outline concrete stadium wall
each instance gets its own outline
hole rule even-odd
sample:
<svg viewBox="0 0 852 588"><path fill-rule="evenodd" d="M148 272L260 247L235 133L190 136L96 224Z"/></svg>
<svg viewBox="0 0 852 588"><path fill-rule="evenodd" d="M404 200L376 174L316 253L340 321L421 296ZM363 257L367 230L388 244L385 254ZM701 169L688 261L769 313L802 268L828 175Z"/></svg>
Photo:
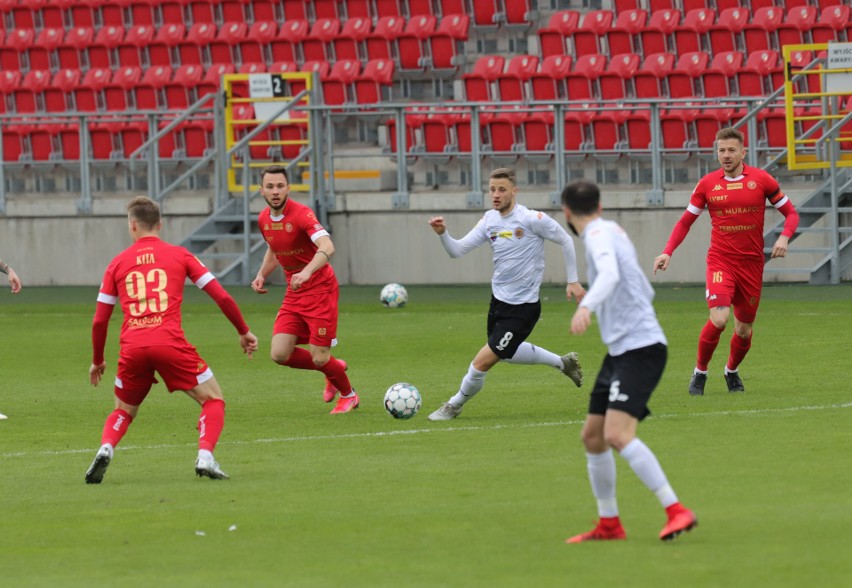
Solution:
<svg viewBox="0 0 852 588"><path fill-rule="evenodd" d="M393 281L409 284L461 284L489 283L491 274L490 248L484 246L460 259L449 259L427 222L432 215L444 215L451 234L461 238L478 220L484 211L466 209L465 195L436 193L412 194L409 210L392 210L390 193L338 195L336 211L329 215L336 251L332 262L341 284L380 284ZM26 285L99 285L104 269L114 255L130 244L124 209L127 196L95 199L93 216L78 216L73 196L16 198L7 202L7 215L0 218L0 256L16 269ZM704 263L711 225L703 216L694 226L684 243L678 249L667 272L651 276L653 260L665 244L673 224L679 219L688 201L689 192L668 192L665 207L646 207L644 192L607 193L604 200L605 216L621 224L630 235L652 283L703 283ZM209 214L213 202L210 195L182 194L166 202L163 238L177 243ZM554 208L548 193L521 193L518 202L550 214L564 226L561 210ZM552 244L546 246L547 263L545 283L563 283L565 278L560 249ZM803 281L806 275L791 273L767 273L765 281ZM807 266L801 255L773 261L771 267ZM581 241L575 238L581 279L585 280L585 262ZM790 192L791 199L797 204L808 192ZM767 224L781 217L772 209L767 211Z"/></svg>

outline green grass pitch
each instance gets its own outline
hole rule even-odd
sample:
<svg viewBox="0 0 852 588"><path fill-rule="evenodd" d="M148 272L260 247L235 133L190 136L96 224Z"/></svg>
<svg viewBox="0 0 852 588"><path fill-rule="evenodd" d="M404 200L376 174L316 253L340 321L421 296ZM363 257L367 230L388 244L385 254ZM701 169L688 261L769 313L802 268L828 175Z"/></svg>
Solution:
<svg viewBox="0 0 852 588"><path fill-rule="evenodd" d="M557 352L579 351L588 382L579 391L560 373L545 367L497 365L488 376L483 390L454 422L430 423L425 416L454 392L476 350L484 343L488 287L409 287L409 306L391 311L378 303L378 287L343 288L337 354L349 362L349 374L363 401L357 412L333 417L321 399L322 374L276 367L268 358L270 330L282 289L260 298L247 288L232 289L262 347L252 362L239 353L237 334L211 301L190 287L184 309L184 330L214 370L227 398L227 423L216 456L232 480L216 481L194 477L198 407L183 394L170 395L156 385L127 434L100 486L85 485L82 478L99 444L103 419L111 409L119 324L116 312L111 323L105 381L95 390L88 383L90 332L96 288L25 288L18 297L0 292L0 411L10 417L0 423L0 585L12 587L407 586L708 586L786 587L847 585L852 572L847 543L852 523L850 348L852 287L767 286L755 330L754 345L741 370L747 393L728 395L721 375L732 327L722 337L702 399L685 393L706 308L700 287L658 289L656 309L669 339L670 362L650 406L655 415L640 426L640 437L655 451L680 499L699 514L700 527L668 544L656 539L665 517L656 500L618 458L618 496L628 541L566 546L564 538L589 529L597 518L579 437L590 385L604 352L596 327L579 338L567 333L572 307L557 286L543 289L543 315L530 341ZM392 420L380 403L387 387L400 380L416 384L425 399L420 414L407 421Z"/></svg>

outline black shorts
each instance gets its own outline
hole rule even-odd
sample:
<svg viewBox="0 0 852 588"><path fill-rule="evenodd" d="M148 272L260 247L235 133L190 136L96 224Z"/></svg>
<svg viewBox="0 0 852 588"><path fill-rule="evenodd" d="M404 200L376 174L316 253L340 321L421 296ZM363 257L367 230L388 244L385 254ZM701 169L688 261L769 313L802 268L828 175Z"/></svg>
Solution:
<svg viewBox="0 0 852 588"><path fill-rule="evenodd" d="M509 359L513 357L519 347L531 333L540 317L541 311L541 305L540 301L515 305L502 302L492 296L488 317L487 325L488 345L496 355L502 359Z"/></svg>
<svg viewBox="0 0 852 588"><path fill-rule="evenodd" d="M653 392L661 377L667 360L667 347L660 342L646 347L626 352L618 356L606 355L590 396L588 413L602 415L609 409L619 410L635 417L641 421L651 413L647 406Z"/></svg>

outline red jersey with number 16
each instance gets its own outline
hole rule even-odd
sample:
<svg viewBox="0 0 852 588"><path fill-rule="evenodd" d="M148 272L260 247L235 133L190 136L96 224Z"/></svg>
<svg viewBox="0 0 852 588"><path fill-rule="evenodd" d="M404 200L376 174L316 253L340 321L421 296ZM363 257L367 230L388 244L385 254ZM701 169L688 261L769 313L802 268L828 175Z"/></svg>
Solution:
<svg viewBox="0 0 852 588"><path fill-rule="evenodd" d="M302 270L314 257L318 249L313 240L330 233L320 224L313 211L307 206L288 198L282 211L282 216L272 217L269 207L260 212L258 219L260 230L268 245L285 272L288 283L292 275ZM311 276L310 280L295 293L289 291L287 296L308 291L317 286L336 282L336 277L330 264L325 264Z"/></svg>
<svg viewBox="0 0 852 588"><path fill-rule="evenodd" d="M113 305L120 303L124 316L120 337L120 344L123 349L182 343L186 341L181 322L181 306L185 281L188 277L197 287L202 288L215 278L204 265L185 248L167 243L156 237L142 237L112 260L106 271L99 291L98 302Z"/></svg>
<svg viewBox="0 0 852 588"><path fill-rule="evenodd" d="M781 192L778 182L764 170L743 165L742 175L734 179L727 178L722 170L705 175L698 183L691 197L688 210L697 216L706 207L711 217L711 236L709 254L715 253L725 256L743 256L760 260L764 259L764 238L763 234L766 200L778 209L787 202L787 197Z"/></svg>

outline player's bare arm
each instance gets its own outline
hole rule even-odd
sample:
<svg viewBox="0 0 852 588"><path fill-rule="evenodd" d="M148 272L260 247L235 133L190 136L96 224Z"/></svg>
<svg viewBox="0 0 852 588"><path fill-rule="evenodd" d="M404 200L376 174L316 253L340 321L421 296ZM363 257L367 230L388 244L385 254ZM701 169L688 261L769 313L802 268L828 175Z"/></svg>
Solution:
<svg viewBox="0 0 852 588"><path fill-rule="evenodd" d="M22 286L21 282L19 278L15 272L7 263L0 259L0 273L7 274L12 293L16 294L20 291Z"/></svg>
<svg viewBox="0 0 852 588"><path fill-rule="evenodd" d="M307 266L299 272L290 277L289 289L296 291L309 280L314 273L328 263L335 250L333 243L329 236L321 236L315 243L317 246L317 251L311 261Z"/></svg>
<svg viewBox="0 0 852 588"><path fill-rule="evenodd" d="M785 257L787 252L788 248L789 239L785 236L781 235L776 241L772 249L771 258Z"/></svg>
<svg viewBox="0 0 852 588"><path fill-rule="evenodd" d="M656 257L654 263L653 273L656 274L657 270L664 271L667 269L671 258L670 256L664 253Z"/></svg>
<svg viewBox="0 0 852 588"><path fill-rule="evenodd" d="M269 291L264 287L266 278L276 268L278 264L277 260L271 249L267 246L267 250L260 268L255 278L251 283L251 286L254 291L259 294L265 294Z"/></svg>
<svg viewBox="0 0 852 588"><path fill-rule="evenodd" d="M446 226L444 218L441 216L437 216L429 219L429 224L432 228L435 233L439 235L443 234L446 230Z"/></svg>

